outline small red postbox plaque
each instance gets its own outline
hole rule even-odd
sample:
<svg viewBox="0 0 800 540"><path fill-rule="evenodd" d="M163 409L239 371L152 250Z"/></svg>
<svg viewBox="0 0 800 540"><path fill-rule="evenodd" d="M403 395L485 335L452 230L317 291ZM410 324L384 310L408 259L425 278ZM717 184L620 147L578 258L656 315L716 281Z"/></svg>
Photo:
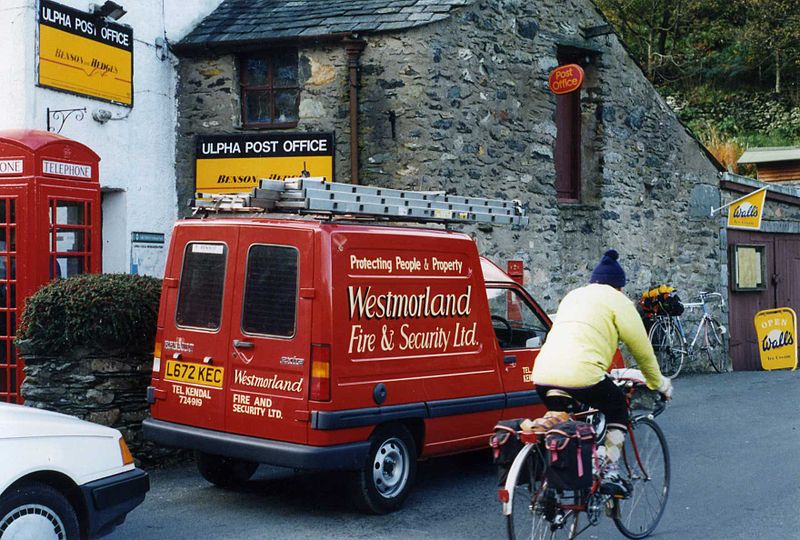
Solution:
<svg viewBox="0 0 800 540"><path fill-rule="evenodd" d="M564 94L579 90L584 80L585 75L583 70L578 64L568 64L557 67L550 74L548 84L551 91L555 94Z"/></svg>

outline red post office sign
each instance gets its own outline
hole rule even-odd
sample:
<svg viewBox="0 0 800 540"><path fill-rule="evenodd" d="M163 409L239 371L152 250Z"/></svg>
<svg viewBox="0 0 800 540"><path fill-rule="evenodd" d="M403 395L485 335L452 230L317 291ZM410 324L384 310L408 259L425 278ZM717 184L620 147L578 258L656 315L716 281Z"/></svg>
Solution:
<svg viewBox="0 0 800 540"><path fill-rule="evenodd" d="M566 64L558 67L551 72L549 77L548 84L551 91L557 95L569 93L580 89L585 77L583 69L578 64Z"/></svg>

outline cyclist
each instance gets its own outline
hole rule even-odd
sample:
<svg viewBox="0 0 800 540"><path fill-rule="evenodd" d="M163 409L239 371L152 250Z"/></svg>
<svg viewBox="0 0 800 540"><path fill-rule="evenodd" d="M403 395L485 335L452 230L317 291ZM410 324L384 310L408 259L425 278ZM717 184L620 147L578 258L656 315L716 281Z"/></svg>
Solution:
<svg viewBox="0 0 800 540"><path fill-rule="evenodd" d="M618 262L619 254L614 250L607 250L592 273L588 285L573 290L566 295L559 305L554 323L536 360L532 373L537 392L549 410L564 411L570 396L604 413L607 422L605 474L600 492L626 497L631 487L621 478L618 464L627 431L628 412L624 395L607 374L620 340L623 341L635 358L649 388L658 391L668 399L672 396L672 381L660 373L656 357L640 317L634 305L622 292L627 278Z"/></svg>

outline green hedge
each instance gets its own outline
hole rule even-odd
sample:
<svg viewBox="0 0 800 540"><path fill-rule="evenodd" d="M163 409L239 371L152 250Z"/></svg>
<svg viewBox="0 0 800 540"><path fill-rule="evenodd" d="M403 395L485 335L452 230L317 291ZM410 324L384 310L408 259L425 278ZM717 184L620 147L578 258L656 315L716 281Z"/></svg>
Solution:
<svg viewBox="0 0 800 540"><path fill-rule="evenodd" d="M122 351L134 354L152 351L154 342L161 285L161 280L152 277L122 274L86 274L52 282L39 290L26 301L16 342L23 348L23 353L50 356L67 355L76 349L112 352Z"/></svg>

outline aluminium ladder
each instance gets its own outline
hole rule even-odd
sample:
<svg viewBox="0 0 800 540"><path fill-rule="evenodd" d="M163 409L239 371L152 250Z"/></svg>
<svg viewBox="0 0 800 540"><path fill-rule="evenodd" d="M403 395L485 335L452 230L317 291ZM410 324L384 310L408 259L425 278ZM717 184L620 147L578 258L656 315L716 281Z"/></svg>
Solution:
<svg viewBox="0 0 800 540"><path fill-rule="evenodd" d="M529 220L519 201L514 201L446 195L442 192L425 192L330 182L320 178L305 177L282 180L261 180L258 188L254 188L250 194L197 194L194 208L195 212L270 212L340 216L381 218L398 221L453 223L481 223L526 226Z"/></svg>

